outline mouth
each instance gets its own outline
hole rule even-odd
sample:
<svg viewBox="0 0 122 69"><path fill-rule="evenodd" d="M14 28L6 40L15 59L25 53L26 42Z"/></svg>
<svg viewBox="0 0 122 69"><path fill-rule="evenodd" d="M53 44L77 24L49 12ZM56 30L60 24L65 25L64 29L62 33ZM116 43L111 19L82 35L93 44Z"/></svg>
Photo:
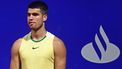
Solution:
<svg viewBox="0 0 122 69"><path fill-rule="evenodd" d="M36 22L29 22L29 24L34 24Z"/></svg>
<svg viewBox="0 0 122 69"><path fill-rule="evenodd" d="M34 22L29 22L29 25L32 26L36 23Z"/></svg>
<svg viewBox="0 0 122 69"><path fill-rule="evenodd" d="M36 22L29 22L29 24L34 23Z"/></svg>

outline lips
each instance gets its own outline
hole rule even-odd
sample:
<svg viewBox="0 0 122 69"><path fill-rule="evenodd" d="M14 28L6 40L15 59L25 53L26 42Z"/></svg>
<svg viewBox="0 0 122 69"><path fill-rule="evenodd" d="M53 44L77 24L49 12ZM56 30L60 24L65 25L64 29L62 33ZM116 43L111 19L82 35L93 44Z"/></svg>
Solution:
<svg viewBox="0 0 122 69"><path fill-rule="evenodd" d="M29 22L29 24L35 24L35 22Z"/></svg>
<svg viewBox="0 0 122 69"><path fill-rule="evenodd" d="M36 22L29 22L29 24L34 23Z"/></svg>
<svg viewBox="0 0 122 69"><path fill-rule="evenodd" d="M32 26L36 23L34 22L29 22L29 25Z"/></svg>

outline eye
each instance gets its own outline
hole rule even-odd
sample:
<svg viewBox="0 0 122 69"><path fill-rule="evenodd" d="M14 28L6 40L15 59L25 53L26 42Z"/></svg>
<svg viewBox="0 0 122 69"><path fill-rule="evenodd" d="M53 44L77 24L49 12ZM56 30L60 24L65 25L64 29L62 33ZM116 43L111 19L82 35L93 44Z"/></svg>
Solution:
<svg viewBox="0 0 122 69"><path fill-rule="evenodd" d="M32 13L33 16L38 16L40 14L36 13Z"/></svg>

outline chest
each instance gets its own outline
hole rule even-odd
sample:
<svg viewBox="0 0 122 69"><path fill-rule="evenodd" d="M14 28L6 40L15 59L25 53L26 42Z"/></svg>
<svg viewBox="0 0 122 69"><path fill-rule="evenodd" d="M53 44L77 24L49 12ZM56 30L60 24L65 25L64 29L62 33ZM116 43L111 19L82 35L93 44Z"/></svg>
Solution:
<svg viewBox="0 0 122 69"><path fill-rule="evenodd" d="M51 58L53 55L53 45L52 47L53 44L49 42L48 43L44 42L46 43L35 43L25 42L21 44L20 51L19 51L21 58L22 59L26 60L26 59L30 60L29 59L31 60L34 59L47 58Z"/></svg>

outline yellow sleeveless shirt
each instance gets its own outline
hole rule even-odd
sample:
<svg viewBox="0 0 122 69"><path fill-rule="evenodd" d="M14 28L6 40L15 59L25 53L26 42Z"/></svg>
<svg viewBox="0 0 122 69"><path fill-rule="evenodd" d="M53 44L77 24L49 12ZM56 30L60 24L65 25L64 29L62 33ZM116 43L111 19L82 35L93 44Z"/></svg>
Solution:
<svg viewBox="0 0 122 69"><path fill-rule="evenodd" d="M54 69L54 56L53 47L53 43L54 35L48 32L47 31L46 36L42 41L38 42L36 42L32 41L29 34L22 38L22 41L19 51L21 62L21 68L24 69Z"/></svg>

